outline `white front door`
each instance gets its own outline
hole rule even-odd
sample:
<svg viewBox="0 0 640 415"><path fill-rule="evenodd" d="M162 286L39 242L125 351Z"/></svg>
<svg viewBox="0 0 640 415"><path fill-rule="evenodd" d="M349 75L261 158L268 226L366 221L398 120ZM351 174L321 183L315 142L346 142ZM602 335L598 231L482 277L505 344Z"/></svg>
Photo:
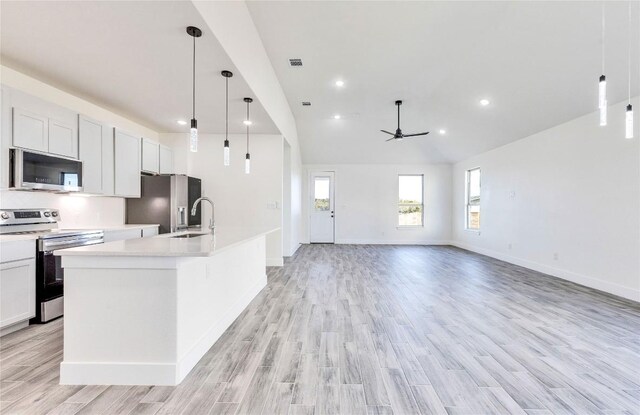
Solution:
<svg viewBox="0 0 640 415"><path fill-rule="evenodd" d="M334 198L334 172L315 172L311 174L310 195L310 243L334 243L334 207L335 203Z"/></svg>

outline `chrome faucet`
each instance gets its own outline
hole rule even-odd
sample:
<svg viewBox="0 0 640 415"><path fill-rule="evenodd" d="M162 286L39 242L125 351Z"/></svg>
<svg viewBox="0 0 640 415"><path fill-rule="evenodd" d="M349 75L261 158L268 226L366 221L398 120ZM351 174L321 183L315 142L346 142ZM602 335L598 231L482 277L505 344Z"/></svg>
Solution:
<svg viewBox="0 0 640 415"><path fill-rule="evenodd" d="M210 203L212 207L212 216L209 223L209 228L212 234L215 233L215 207L213 201L207 197L199 197L194 203L191 210L191 215L194 216L196 215L196 209L198 204L202 201L206 201Z"/></svg>

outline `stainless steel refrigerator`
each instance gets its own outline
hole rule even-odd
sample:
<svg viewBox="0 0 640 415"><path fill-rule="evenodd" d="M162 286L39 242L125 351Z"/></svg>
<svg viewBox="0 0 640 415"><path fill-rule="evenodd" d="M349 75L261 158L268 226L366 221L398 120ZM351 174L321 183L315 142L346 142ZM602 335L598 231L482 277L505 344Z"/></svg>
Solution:
<svg viewBox="0 0 640 415"><path fill-rule="evenodd" d="M167 233L201 226L201 205L199 204L195 216L190 215L191 208L196 199L201 196L201 179L182 175L162 175L150 176L142 175L141 180L141 198L126 198L126 224L160 224L160 233Z"/></svg>

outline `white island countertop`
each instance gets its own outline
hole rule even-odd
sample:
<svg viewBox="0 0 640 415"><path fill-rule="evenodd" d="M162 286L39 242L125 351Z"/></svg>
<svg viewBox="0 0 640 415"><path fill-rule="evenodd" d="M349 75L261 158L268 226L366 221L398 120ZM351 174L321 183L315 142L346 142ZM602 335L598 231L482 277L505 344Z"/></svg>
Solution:
<svg viewBox="0 0 640 415"><path fill-rule="evenodd" d="M158 228L160 224L122 224L120 225L96 226L88 226L72 227L68 228L64 227L58 228L54 228L54 232L76 231L89 230L102 230L106 232L133 229L139 229ZM11 234L0 234L0 242L5 242L27 240L36 240L42 235L52 233L49 231L42 231L40 232L28 232Z"/></svg>
<svg viewBox="0 0 640 415"><path fill-rule="evenodd" d="M89 246L72 248L56 251L55 254L61 256L94 256L117 257L205 257L214 255L252 239L257 238L278 230L277 228L217 227L215 235L203 232L186 231L160 235L152 237L123 240ZM184 234L198 235L188 238L175 237Z"/></svg>

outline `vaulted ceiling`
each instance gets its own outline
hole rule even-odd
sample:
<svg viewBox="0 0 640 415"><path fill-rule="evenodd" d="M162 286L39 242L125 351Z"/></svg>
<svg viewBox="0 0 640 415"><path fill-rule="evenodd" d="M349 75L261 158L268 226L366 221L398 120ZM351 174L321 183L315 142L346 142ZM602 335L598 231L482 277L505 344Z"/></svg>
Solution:
<svg viewBox="0 0 640 415"><path fill-rule="evenodd" d="M296 119L304 161L308 163L399 163L454 162L527 136L585 114L597 110L597 80L601 72L601 2L528 2L518 1L496 2L355 2L268 1L247 3ZM606 68L610 104L627 98L627 2L606 2ZM632 94L637 95L639 90L640 2L632 2ZM396 116L394 102L403 99L402 126L405 133L431 130L430 135L400 142L384 142L387 137L379 129L396 130ZM289 58L302 58L303 67L290 67ZM611 122L623 122L624 114L610 113ZM486 108L478 104L484 97L491 102ZM335 86L336 79L346 82L341 89ZM311 101L311 107L302 106L301 101Z"/></svg>
<svg viewBox="0 0 640 415"><path fill-rule="evenodd" d="M454 162L527 136L596 110L597 79L601 72L601 2L484 2L453 2L270 1L246 3L296 119L304 163L415 163ZM230 131L242 133L245 108L242 98L253 93L190 1L1 1L1 64L7 65L113 110L160 132L188 131L175 120L191 118L191 38L185 34L186 25L200 26L205 33L198 41L198 77L197 116L202 132L224 132L224 80L219 74L223 68L236 72L230 83ZM610 104L627 98L627 2L606 2L606 67ZM632 95L639 94L640 3L632 1ZM402 126L405 133L431 130L430 136L389 143L379 129L396 129L395 99L403 99ZM277 133L277 128L259 103L252 104L255 133ZM289 58L302 58L303 67L289 67ZM622 122L622 114L610 113L611 122ZM491 102L485 108L478 103L484 97ZM341 88L335 86L336 79L346 82ZM310 101L313 105L302 107L301 101Z"/></svg>

